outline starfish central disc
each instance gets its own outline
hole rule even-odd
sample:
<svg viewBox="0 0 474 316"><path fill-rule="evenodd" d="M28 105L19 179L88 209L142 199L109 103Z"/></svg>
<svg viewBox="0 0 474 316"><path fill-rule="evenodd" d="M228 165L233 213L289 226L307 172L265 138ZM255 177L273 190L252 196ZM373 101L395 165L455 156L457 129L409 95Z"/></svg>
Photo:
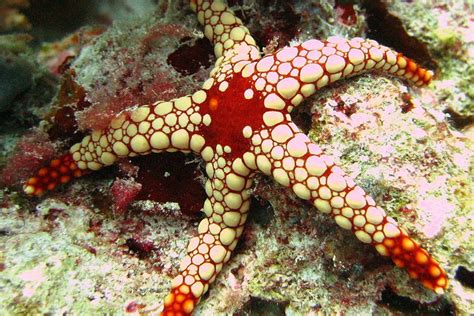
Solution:
<svg viewBox="0 0 474 316"><path fill-rule="evenodd" d="M205 103L201 104L201 110L202 115L209 114L211 118L211 124L202 130L207 145L214 147L218 144L224 146L229 146L232 150L230 154L233 157L240 157L249 147L250 141L243 136L243 131L248 125L252 130L261 129L263 122L263 113L266 111L262 104L263 96L251 86L247 78L243 78L240 73L237 73L223 81L212 86L207 92L208 97ZM249 120L249 115L256 119Z"/></svg>

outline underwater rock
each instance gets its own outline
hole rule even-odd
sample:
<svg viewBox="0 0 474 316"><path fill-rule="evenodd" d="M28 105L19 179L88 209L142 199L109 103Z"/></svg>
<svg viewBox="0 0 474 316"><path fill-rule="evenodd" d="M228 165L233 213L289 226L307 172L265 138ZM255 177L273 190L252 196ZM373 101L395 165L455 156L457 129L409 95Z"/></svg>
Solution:
<svg viewBox="0 0 474 316"><path fill-rule="evenodd" d="M32 70L28 63L25 62L20 59L9 56L9 57L0 55L0 112L8 110L15 98L22 94L32 86Z"/></svg>

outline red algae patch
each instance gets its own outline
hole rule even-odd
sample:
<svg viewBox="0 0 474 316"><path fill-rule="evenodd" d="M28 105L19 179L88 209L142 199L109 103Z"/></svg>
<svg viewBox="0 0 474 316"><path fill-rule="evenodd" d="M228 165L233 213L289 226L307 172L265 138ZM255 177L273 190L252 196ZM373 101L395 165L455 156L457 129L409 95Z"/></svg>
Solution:
<svg viewBox="0 0 474 316"><path fill-rule="evenodd" d="M114 199L116 213L123 214L128 205L133 201L140 191L143 186L139 183L135 182L135 180L131 179L116 179L112 185L111 190L110 190Z"/></svg>
<svg viewBox="0 0 474 316"><path fill-rule="evenodd" d="M200 174L198 169L197 162L187 162L185 154L179 153L162 153L158 155L143 156L133 162L139 166L137 181L142 184L142 189L136 197L137 200L152 200L158 202L176 202L180 205L181 213L188 215L192 215L198 213L201 209L206 197L203 187L199 180Z"/></svg>
<svg viewBox="0 0 474 316"><path fill-rule="evenodd" d="M86 91L86 99L92 106L75 113L80 130L100 130L106 128L112 119L123 110L137 104L149 104L159 100L165 100L177 97L191 90L190 83L183 78L176 76L172 66L168 65L167 58L180 39L187 38L192 35L191 31L183 25L155 23L154 25L143 27L130 26L128 31L117 34L112 30L105 33L87 53L83 53L77 61L73 63L72 68L77 73L76 80Z"/></svg>
<svg viewBox="0 0 474 316"><path fill-rule="evenodd" d="M56 153L53 143L49 139L47 134L39 131L34 131L23 136L17 144L5 167L1 172L1 180L2 185L9 186L16 185L28 178L33 173L43 165L44 161L51 160Z"/></svg>

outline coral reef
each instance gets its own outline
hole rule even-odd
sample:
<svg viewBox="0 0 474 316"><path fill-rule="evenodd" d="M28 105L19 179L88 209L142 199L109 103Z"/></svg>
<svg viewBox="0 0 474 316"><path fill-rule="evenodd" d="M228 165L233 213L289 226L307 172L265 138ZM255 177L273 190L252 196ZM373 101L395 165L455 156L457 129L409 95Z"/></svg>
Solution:
<svg viewBox="0 0 474 316"><path fill-rule="evenodd" d="M448 2L439 0L429 2L375 1L380 7L372 7L363 1L358 5L343 1L296 1L292 2L228 1L262 46L271 52L289 42L298 43L313 37L322 38L333 35L377 37L377 23L394 18L400 22L401 29L429 52L429 57L410 56L437 69L437 77L429 88L413 89L395 79L369 75L342 81L306 101L292 116L301 128L327 152L339 158L338 164L368 192L412 235L430 250L447 269L451 284L444 296L438 297L422 288L369 247L365 246L293 194L264 177L258 177L246 230L231 260L216 281L208 298L198 308L195 314L251 314L293 315L338 312L353 314L380 314L395 313L468 314L474 310L472 275L474 271L472 177L473 96L472 85L474 21L466 12L470 1ZM200 165L193 158L171 154L159 163L164 168L151 175L156 166L142 158L123 163L118 170L105 170L41 199L29 200L13 189L3 189L0 225L0 283L4 294L0 298L0 310L5 314L50 313L93 314L133 313L145 304L150 306L166 295L170 281L199 220L196 214L204 198ZM24 106L45 119L39 140L7 132L1 135L3 182L9 185L16 183L37 167L29 159L47 159L56 148L64 149L83 135L75 130L105 125L114 114L128 106L191 92L206 78L212 51L203 39L193 15L180 0L170 9L161 0L158 5L148 4L154 11L126 21L117 21L112 26L81 30L71 37L44 45L32 67L32 73L44 73L46 69L59 78L58 94L53 100L42 98L43 108L39 109L21 95L9 102L17 107ZM190 189L167 182L176 174ZM369 21L376 9L385 9L379 21ZM142 189L139 193L121 187L127 181ZM189 63L203 65L198 68L174 61L188 55ZM401 42L404 38L399 33L390 35L391 40ZM13 114L23 123L26 111ZM134 198L123 200L122 192L130 192ZM34 85L29 93L37 93L41 86ZM54 143L44 137L47 132Z"/></svg>

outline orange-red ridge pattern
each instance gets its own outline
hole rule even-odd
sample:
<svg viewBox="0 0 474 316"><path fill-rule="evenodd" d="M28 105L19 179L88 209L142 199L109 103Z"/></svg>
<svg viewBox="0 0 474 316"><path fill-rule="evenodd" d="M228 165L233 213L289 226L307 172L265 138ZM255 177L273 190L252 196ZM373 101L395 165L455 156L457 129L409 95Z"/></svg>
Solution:
<svg viewBox="0 0 474 316"><path fill-rule="evenodd" d="M420 280L425 287L441 294L448 284L447 276L445 271L439 267L439 263L433 258L413 240L403 233L401 235L395 238L386 238L379 247L385 247L388 253L391 257L396 266L406 269L411 278Z"/></svg>
<svg viewBox="0 0 474 316"><path fill-rule="evenodd" d="M416 62L400 53L399 53L397 57L397 62L398 64L402 64L406 63L406 68L407 74L404 75L405 78L410 79L415 77L416 78L420 78L420 81L415 84L419 86L426 85L428 85L431 81L433 77L433 73L419 66Z"/></svg>
<svg viewBox="0 0 474 316"><path fill-rule="evenodd" d="M195 307L199 300L194 297L190 290L189 286L185 285L181 285L179 289L175 289L165 298L164 303L164 308L160 315L165 316L182 316L191 315Z"/></svg>
<svg viewBox="0 0 474 316"><path fill-rule="evenodd" d="M55 189L57 185L68 183L73 178L80 177L85 174L85 171L79 169L77 165L73 159L71 154L67 153L51 161L49 165L38 170L36 176L30 178L24 185L24 191L30 195L40 196L46 191Z"/></svg>

